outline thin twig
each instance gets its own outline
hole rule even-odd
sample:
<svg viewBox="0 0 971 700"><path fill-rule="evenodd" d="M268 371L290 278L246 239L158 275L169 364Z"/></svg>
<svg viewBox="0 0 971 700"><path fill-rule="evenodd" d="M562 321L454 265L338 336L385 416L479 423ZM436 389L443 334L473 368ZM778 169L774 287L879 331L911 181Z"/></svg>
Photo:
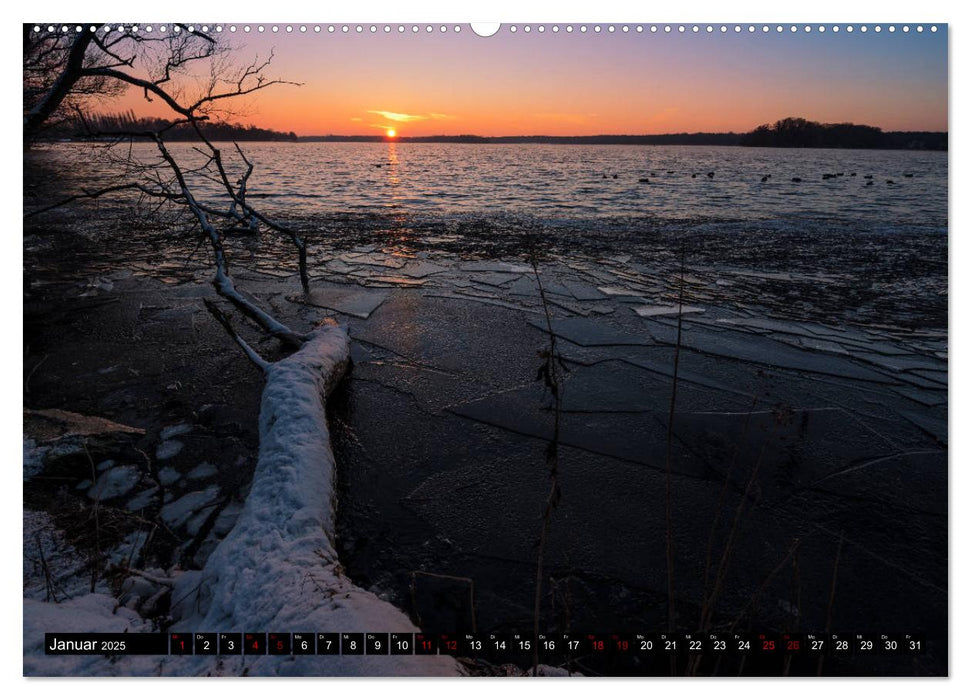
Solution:
<svg viewBox="0 0 971 700"><path fill-rule="evenodd" d="M836 593L837 580L839 567L844 541L844 533L841 531L839 539L836 553L831 581L830 593L827 608L825 630L827 637L826 643L829 642L828 636L831 628L832 616ZM817 669L817 675L821 676L822 674L825 656L821 655L818 662Z"/></svg>
<svg viewBox="0 0 971 700"><path fill-rule="evenodd" d="M665 523L668 603L668 630L674 632L676 624L675 583L675 562L672 514L672 461L673 429L675 414L682 333L683 313L685 248L682 243L681 255L677 334L674 359L673 374L666 440L665 475ZM675 661L672 656L672 667Z"/></svg>
<svg viewBox="0 0 971 700"><path fill-rule="evenodd" d="M231 338L237 343L249 360L261 370L265 373L271 364L264 359L237 333L228 317L209 299L204 299L204 303L207 309L210 313L224 329Z"/></svg>
<svg viewBox="0 0 971 700"><path fill-rule="evenodd" d="M539 642L544 556L553 514L559 499L558 462L561 404L562 394L558 373L558 357L556 347L556 336L553 330L550 311L538 269L538 265L533 255L531 261L545 315L549 342L549 349L539 376L545 378L545 383L552 393L554 422L552 438L547 449L547 464L549 468L550 488L546 501L543 514L543 521L538 545L534 599L533 634L533 662L532 675L537 677L539 661Z"/></svg>
<svg viewBox="0 0 971 700"><path fill-rule="evenodd" d="M758 600L767 587L769 583L774 577L797 551L800 545L800 540L795 538L790 548L783 559L772 570L765 578L759 587L750 598L746 605L742 607L730 628L731 632L741 621L746 613Z"/></svg>

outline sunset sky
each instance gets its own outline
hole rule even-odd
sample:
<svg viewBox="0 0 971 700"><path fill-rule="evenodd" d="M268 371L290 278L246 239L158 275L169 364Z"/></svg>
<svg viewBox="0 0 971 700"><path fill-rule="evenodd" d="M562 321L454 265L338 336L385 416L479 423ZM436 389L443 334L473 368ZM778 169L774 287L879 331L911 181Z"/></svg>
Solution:
<svg viewBox="0 0 971 700"><path fill-rule="evenodd" d="M275 86L237 105L239 122L305 135L378 134L393 127L400 136L449 134L524 135L656 134L689 131L743 131L791 115L820 121L865 123L891 130L944 130L948 129L947 31L859 33L756 32L682 34L601 32L522 32L503 31L490 38L477 37L464 25L461 32L406 33L335 33L221 34L237 47L240 62L275 51L268 75L304 84ZM109 108L134 109L138 115L164 114L157 103L150 106L134 91Z"/></svg>

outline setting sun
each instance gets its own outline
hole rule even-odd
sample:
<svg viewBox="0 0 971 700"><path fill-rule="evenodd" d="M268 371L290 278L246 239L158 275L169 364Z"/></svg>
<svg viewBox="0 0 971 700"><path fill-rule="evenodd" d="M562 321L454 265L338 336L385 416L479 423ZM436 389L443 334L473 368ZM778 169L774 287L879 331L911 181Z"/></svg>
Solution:
<svg viewBox="0 0 971 700"><path fill-rule="evenodd" d="M397 134L396 130L392 128L388 128L386 132L386 136L389 138L395 138Z"/></svg>

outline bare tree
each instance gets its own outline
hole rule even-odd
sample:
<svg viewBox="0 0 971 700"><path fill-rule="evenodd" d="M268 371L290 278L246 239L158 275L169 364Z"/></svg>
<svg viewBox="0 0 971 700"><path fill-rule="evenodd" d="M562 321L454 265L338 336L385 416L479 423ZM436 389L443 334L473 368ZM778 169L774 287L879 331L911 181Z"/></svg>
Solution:
<svg viewBox="0 0 971 700"><path fill-rule="evenodd" d="M298 339L269 321L259 309L236 291L228 275L228 265L222 244L222 234L232 230L258 231L261 226L289 238L297 250L301 283L305 293L310 290L305 239L297 230L272 219L253 207L247 200L247 188L254 166L237 142L228 157L206 134L205 127L212 117L227 116L240 98L288 81L266 77L273 55L239 67L234 64L230 46L219 45L213 37L176 24L170 32L151 35L124 27L96 31L84 26L80 32L35 32L25 26L24 77L25 110L24 142L37 137L52 122L71 120L87 136L100 138L110 159L112 146L126 146L115 159L120 166L115 181L29 213L29 217L79 199L90 199L128 191L187 208L212 246L217 268L214 283L218 292L266 330L294 346ZM147 102L161 103L170 114L167 118L151 121L152 128L100 131L84 115L91 102L130 89L139 89ZM195 154L203 157L201 164L181 165L164 142L166 134L175 127L189 128L196 138ZM201 200L188 189L190 177L214 183L220 195L215 203ZM130 147L136 139L156 144L158 157L146 159Z"/></svg>

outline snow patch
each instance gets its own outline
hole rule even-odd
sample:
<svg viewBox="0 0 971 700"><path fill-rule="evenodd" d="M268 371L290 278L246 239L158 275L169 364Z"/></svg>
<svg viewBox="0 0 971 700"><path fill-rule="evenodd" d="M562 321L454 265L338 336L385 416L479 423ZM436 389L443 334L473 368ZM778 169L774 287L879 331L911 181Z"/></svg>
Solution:
<svg viewBox="0 0 971 700"><path fill-rule="evenodd" d="M152 632L151 626L130 609L120 606L113 597L95 592L60 603L48 603L25 599L23 605L24 642L23 670L24 676L74 676L97 675L110 676L157 675L160 662L156 657L123 656L110 660L102 656L45 656L44 651L44 635L49 632L78 633L95 631L108 633L139 632Z"/></svg>
<svg viewBox="0 0 971 700"><path fill-rule="evenodd" d="M175 440L166 440L160 444L156 451L156 458L160 460L166 460L174 457L180 453L184 446L182 442Z"/></svg>
<svg viewBox="0 0 971 700"><path fill-rule="evenodd" d="M219 493L219 487L214 485L202 490L188 493L177 500L166 505L162 508L160 513L161 517L170 527L175 528L179 527L187 522L194 512L211 505Z"/></svg>
<svg viewBox="0 0 971 700"><path fill-rule="evenodd" d="M146 508L150 505L155 495L158 491L158 486L153 486L136 494L126 505L127 510L134 512L137 512Z"/></svg>
<svg viewBox="0 0 971 700"><path fill-rule="evenodd" d="M140 470L136 467L131 465L124 465L119 467L109 469L101 474L95 483L87 492L88 497L97 500L107 500L119 497L127 494L138 484L141 478Z"/></svg>
<svg viewBox="0 0 971 700"><path fill-rule="evenodd" d="M177 470L170 466L168 466L158 471L158 476L159 480L162 485L167 486L176 482L181 478L181 474Z"/></svg>
<svg viewBox="0 0 971 700"><path fill-rule="evenodd" d="M174 437L180 435L190 432L193 429L191 425L184 423L164 427L160 433L160 438L164 441L169 440Z"/></svg>
<svg viewBox="0 0 971 700"><path fill-rule="evenodd" d="M202 480L213 476L218 473L216 466L208 462L203 462L187 474L189 480Z"/></svg>

